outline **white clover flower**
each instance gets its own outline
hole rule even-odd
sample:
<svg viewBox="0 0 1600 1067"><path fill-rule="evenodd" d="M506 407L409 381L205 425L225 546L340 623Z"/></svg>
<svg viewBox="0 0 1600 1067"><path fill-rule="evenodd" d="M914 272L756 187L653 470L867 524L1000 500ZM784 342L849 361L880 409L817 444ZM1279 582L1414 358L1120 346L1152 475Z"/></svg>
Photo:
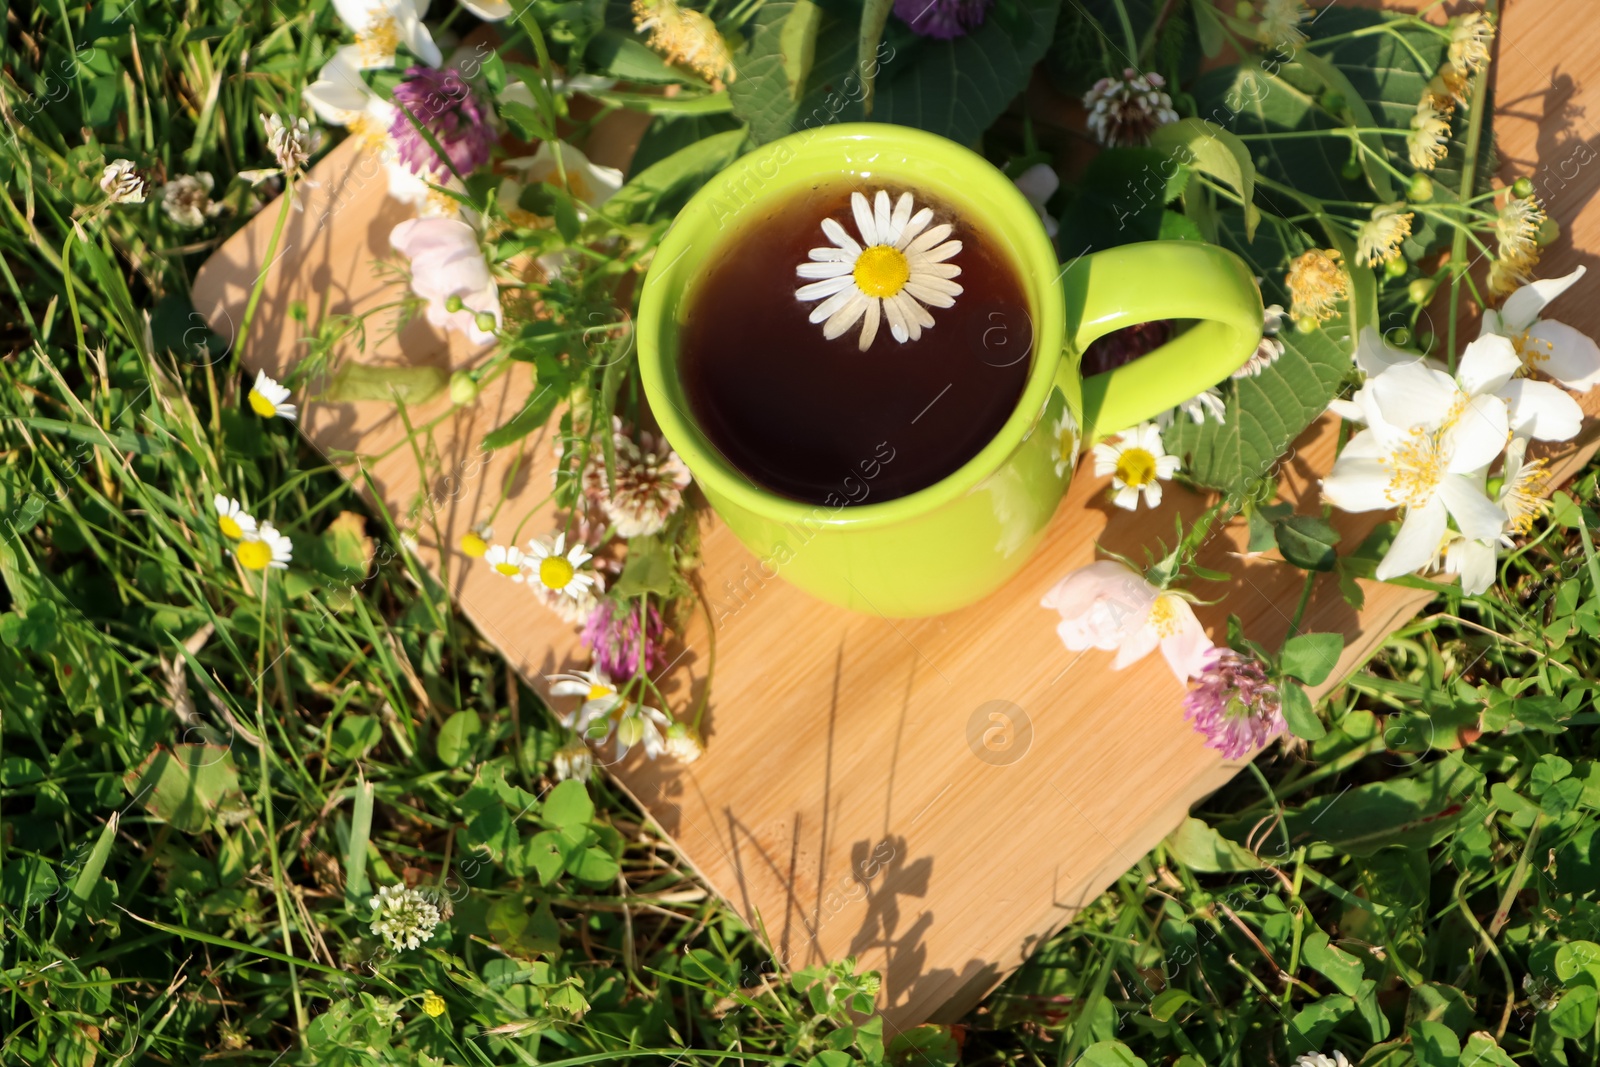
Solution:
<svg viewBox="0 0 1600 1067"><path fill-rule="evenodd" d="M436 928L443 919L439 908L426 892L397 884L381 887L368 903L377 912L370 926L371 933L383 938L393 950L413 949L431 939Z"/></svg>
<svg viewBox="0 0 1600 1067"><path fill-rule="evenodd" d="M210 194L214 186L213 176L207 172L198 172L193 175L181 175L162 187L161 206L166 215L176 224L184 228L193 229L203 226L208 219L216 217L226 209L226 205L211 200Z"/></svg>
<svg viewBox="0 0 1600 1067"><path fill-rule="evenodd" d="M286 119L276 113L270 116L263 114L261 118L265 131L269 150L285 175L293 176L304 168L316 146L308 121L302 117Z"/></svg>
<svg viewBox="0 0 1600 1067"><path fill-rule="evenodd" d="M98 185L113 204L137 204L145 201L149 183L131 160L120 158L113 161L104 168Z"/></svg>
<svg viewBox="0 0 1600 1067"><path fill-rule="evenodd" d="M1165 88L1165 79L1158 72L1142 73L1130 67L1123 70L1120 77L1105 77L1096 82L1083 98L1083 105L1088 112L1088 128L1098 142L1108 147L1149 143L1151 133L1161 126L1178 121L1179 117Z"/></svg>

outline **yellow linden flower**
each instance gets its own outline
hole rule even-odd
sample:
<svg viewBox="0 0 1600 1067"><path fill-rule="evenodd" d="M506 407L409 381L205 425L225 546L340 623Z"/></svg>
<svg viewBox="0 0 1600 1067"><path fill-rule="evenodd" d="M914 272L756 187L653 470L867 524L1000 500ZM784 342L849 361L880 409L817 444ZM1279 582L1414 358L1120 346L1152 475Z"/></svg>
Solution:
<svg viewBox="0 0 1600 1067"><path fill-rule="evenodd" d="M1363 224L1357 236L1358 249L1356 259L1358 265L1371 267L1385 264L1399 257L1401 244L1412 232L1413 213L1399 211L1400 205L1385 205L1374 209L1368 222Z"/></svg>
<svg viewBox="0 0 1600 1067"><path fill-rule="evenodd" d="M213 497L213 504L218 516L218 529L229 539L238 541L255 534L257 529L256 520L243 510L239 502L235 499L218 494Z"/></svg>
<svg viewBox="0 0 1600 1067"><path fill-rule="evenodd" d="M1495 35L1495 27L1488 17L1480 12L1473 12L1451 22L1451 40L1448 50L1450 64L1470 74L1475 73L1489 62L1491 46Z"/></svg>
<svg viewBox="0 0 1600 1067"><path fill-rule="evenodd" d="M489 550L489 543L476 532L470 531L461 537L459 544L461 551L470 558L483 558Z"/></svg>
<svg viewBox="0 0 1600 1067"><path fill-rule="evenodd" d="M446 1003L442 997L430 989L424 992L421 1002L421 1007L424 1013L430 1017L437 1018L446 1010Z"/></svg>
<svg viewBox="0 0 1600 1067"><path fill-rule="evenodd" d="M1333 317L1338 313L1337 303L1346 297L1349 289L1349 277L1342 265L1342 256L1338 250L1313 249L1292 260L1284 282L1292 298L1291 317L1298 322L1317 323Z"/></svg>
<svg viewBox="0 0 1600 1067"><path fill-rule="evenodd" d="M1447 143L1451 132L1450 113L1437 108L1431 98L1425 95L1410 123L1411 131L1407 136L1410 163L1418 170L1431 171L1446 155L1448 150Z"/></svg>
<svg viewBox="0 0 1600 1067"><path fill-rule="evenodd" d="M1537 240L1540 230L1547 218L1545 211L1536 198L1530 196L1525 198L1511 197L1499 213L1495 222L1495 231L1498 244L1497 257L1506 261L1537 263L1539 253Z"/></svg>
<svg viewBox="0 0 1600 1067"><path fill-rule="evenodd" d="M297 416L297 409L294 404L285 402L291 394L289 390L267 375L262 371L258 371L257 377L247 396L247 401L254 412L264 418L278 416L293 422Z"/></svg>
<svg viewBox="0 0 1600 1067"><path fill-rule="evenodd" d="M649 34L648 45L669 62L693 69L718 92L737 78L731 50L711 19L699 11L682 7L674 0L633 0L632 9L636 31Z"/></svg>

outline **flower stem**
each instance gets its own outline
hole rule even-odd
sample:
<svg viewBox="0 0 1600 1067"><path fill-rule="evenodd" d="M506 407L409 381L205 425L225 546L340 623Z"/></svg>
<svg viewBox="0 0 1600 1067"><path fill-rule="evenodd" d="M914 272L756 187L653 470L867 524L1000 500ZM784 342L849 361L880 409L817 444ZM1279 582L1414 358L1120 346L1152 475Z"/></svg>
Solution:
<svg viewBox="0 0 1600 1067"><path fill-rule="evenodd" d="M1290 623L1289 636L1292 637L1300 633L1300 624L1307 609L1314 585L1319 572L1313 571L1308 571L1296 608Z"/></svg>
<svg viewBox="0 0 1600 1067"><path fill-rule="evenodd" d="M1484 118L1484 102L1487 90L1490 66L1486 63L1474 77L1472 88L1471 113L1469 120L1459 195L1463 202L1472 196L1477 174L1477 162ZM1457 334L1461 283L1459 275L1450 289L1447 354L1451 374L1455 373L1457 358ZM1461 264L1467 251L1467 233L1459 227L1454 236L1451 252L1451 263ZM1498 0L1488 0L1488 12L1498 26Z"/></svg>
<svg viewBox="0 0 1600 1067"><path fill-rule="evenodd" d="M285 187L280 197L279 214L265 252L263 266L254 284L238 329L238 343L234 351L236 363L240 351L248 341L249 329L263 293L267 276L276 256L277 249L286 225L288 215L293 205L295 186L293 177L285 173Z"/></svg>

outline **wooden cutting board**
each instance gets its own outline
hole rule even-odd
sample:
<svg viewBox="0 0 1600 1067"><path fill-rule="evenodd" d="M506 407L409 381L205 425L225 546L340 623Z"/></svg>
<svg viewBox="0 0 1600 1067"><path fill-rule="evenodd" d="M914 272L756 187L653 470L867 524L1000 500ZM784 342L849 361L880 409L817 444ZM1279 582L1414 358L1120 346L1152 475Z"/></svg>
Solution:
<svg viewBox="0 0 1600 1067"><path fill-rule="evenodd" d="M880 1000L890 1029L959 1015L1177 825L1192 805L1227 781L1242 764L1221 759L1181 720L1181 690L1157 655L1116 674L1106 653L1067 654L1038 600L1057 579L1094 558L1096 541L1129 556L1172 535L1174 507L1192 518L1205 502L1175 489L1159 512L1130 514L1107 506L1104 482L1082 467L1040 551L1010 584L978 605L944 617L909 621L846 613L763 575L756 562L714 518L705 523L703 585L715 620L716 662L704 757L690 767L633 756L609 770L714 890L769 935L776 962L791 968L852 955L886 975ZM302 428L313 446L353 475L362 471L462 610L542 694L545 675L586 663L575 633L514 585L454 549L460 535L486 516L509 478L510 496L497 523L502 537L549 493L552 442L539 435L520 452L481 453L477 441L520 408L531 382L523 367L485 389L476 406L450 414L443 398L412 412L436 461L424 483L389 404L304 402ZM1540 273L1555 277L1579 263L1600 266L1599 166L1600 48L1571 32L1590 18L1588 0L1543 0L1510 5L1496 75L1502 180L1530 175L1565 231ZM304 352L291 306L303 302L313 321L391 301L397 292L373 267L390 254L388 231L408 214L386 197L383 172L348 139L317 166L304 212L292 214L242 360L281 378ZM1285 635L1302 575L1267 557L1242 558L1243 530L1230 528L1204 547L1203 563L1235 574L1222 602L1199 613L1215 636L1233 611L1251 636L1271 646ZM1329 577L1318 582L1305 627L1343 632L1349 642L1335 679L1352 669L1429 601L1426 592L1368 583L1364 611L1352 612ZM271 209L252 220L207 262L194 283L195 305L219 333L232 340L275 218ZM459 336L444 339L419 322L390 337L373 327L366 352L345 348L338 357L372 364L466 366L478 358ZM1282 464L1286 498L1314 510L1317 478L1331 466L1335 426L1326 420L1308 432ZM664 685L673 708L688 708L704 686L712 646L703 619L683 635ZM1583 331L1600 335L1599 272L1552 311ZM611 125L589 147L602 162L625 159L639 128ZM1554 464L1559 481L1571 477L1597 447L1594 419ZM1346 548L1360 541L1373 517L1342 517ZM543 515L526 524L524 538L552 528Z"/></svg>

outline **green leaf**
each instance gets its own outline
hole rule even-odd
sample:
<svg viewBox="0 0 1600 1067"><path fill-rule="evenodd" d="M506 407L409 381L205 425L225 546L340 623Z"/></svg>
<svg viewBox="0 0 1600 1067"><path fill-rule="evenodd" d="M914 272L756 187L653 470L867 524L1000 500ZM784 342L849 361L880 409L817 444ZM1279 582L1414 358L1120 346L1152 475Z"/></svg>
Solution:
<svg viewBox="0 0 1600 1067"><path fill-rule="evenodd" d="M1414 1053L1419 1067L1457 1067L1461 1054L1461 1045L1458 1037L1450 1028L1439 1022L1423 1020L1412 1024L1408 1031L1412 1039Z"/></svg>
<svg viewBox="0 0 1600 1067"><path fill-rule="evenodd" d="M1291 515L1275 524L1276 539L1280 551L1287 562L1304 570L1323 572L1333 570L1337 557L1334 547L1340 539L1339 535L1327 521L1318 516L1302 515Z"/></svg>
<svg viewBox="0 0 1600 1067"><path fill-rule="evenodd" d="M628 543L628 555L622 573L612 587L612 594L624 600L649 595L667 597L678 587L681 578L671 558L670 547L652 534L631 539Z"/></svg>
<svg viewBox="0 0 1600 1067"><path fill-rule="evenodd" d="M504 424L485 436L482 446L487 450L494 450L506 447L519 441L545 424L561 400L563 395L555 389L541 384L530 397L522 409Z"/></svg>
<svg viewBox="0 0 1600 1067"><path fill-rule="evenodd" d="M347 907L356 908L368 893L370 884L367 875L368 850L374 805L374 786L359 776L355 789L348 843L344 857L345 893Z"/></svg>
<svg viewBox="0 0 1600 1067"><path fill-rule="evenodd" d="M1279 669L1309 685L1317 685L1325 681L1336 665L1344 646L1344 638L1339 633L1300 633L1287 639L1280 654Z"/></svg>
<svg viewBox="0 0 1600 1067"><path fill-rule="evenodd" d="M799 30L789 30L789 21L798 5L796 0L767 0L747 26L749 45L735 56L740 76L728 88L734 114L749 126L751 139L759 145L802 129L813 129L835 122L863 119L861 73L856 70L860 22L818 4L817 26L811 33L812 47L804 86L794 82L785 70L795 62L784 51ZM876 61L867 68L877 73Z"/></svg>
<svg viewBox="0 0 1600 1067"><path fill-rule="evenodd" d="M1293 681L1285 680L1279 684L1282 709L1288 728L1294 736L1307 740L1318 740L1326 735L1326 728L1304 688Z"/></svg>
<svg viewBox="0 0 1600 1067"><path fill-rule="evenodd" d="M499 898L488 908L485 923L490 935L500 947L510 955L523 958L543 954L554 955L560 951L560 929L547 901L542 900L530 910L528 898L513 895Z"/></svg>
<svg viewBox="0 0 1600 1067"><path fill-rule="evenodd" d="M1319 929L1304 938L1303 957L1306 964L1326 977L1340 992L1353 996L1359 994L1364 972L1360 960L1348 953L1331 945L1329 936Z"/></svg>
<svg viewBox="0 0 1600 1067"><path fill-rule="evenodd" d="M447 767L459 767L468 761L482 732L482 722L475 711L463 710L452 714L441 727L436 742L437 756Z"/></svg>
<svg viewBox="0 0 1600 1067"><path fill-rule="evenodd" d="M38 652L46 651L55 641L59 615L55 604L52 600L40 599L31 603L23 613L9 612L0 615L0 642L13 648L28 649Z"/></svg>
<svg viewBox="0 0 1600 1067"><path fill-rule="evenodd" d="M1596 1017L1597 989L1593 986L1578 986L1563 993L1556 1005L1549 1013L1549 1023L1552 1030L1557 1034L1570 1039L1586 1038L1594 1027Z"/></svg>
<svg viewBox="0 0 1600 1067"><path fill-rule="evenodd" d="M1560 946L1555 953L1554 964L1555 975L1564 985L1571 986L1585 985L1600 986L1600 945L1588 940L1575 940Z"/></svg>
<svg viewBox="0 0 1600 1067"><path fill-rule="evenodd" d="M614 884L621 869L616 858L602 848L591 846L573 852L566 857L565 865L568 872L579 881L591 886L602 887Z"/></svg>
<svg viewBox="0 0 1600 1067"><path fill-rule="evenodd" d="M1215 829L1203 821L1193 817L1186 817L1178 829L1165 840L1165 846L1174 859L1194 872L1215 873L1259 869L1262 865L1260 859L1246 849L1225 838Z"/></svg>
<svg viewBox="0 0 1600 1067"><path fill-rule="evenodd" d="M373 716L346 714L341 717L330 738L330 746L333 752L341 757L341 762L350 762L364 758L382 738L382 723Z"/></svg>
<svg viewBox="0 0 1600 1067"><path fill-rule="evenodd" d="M128 771L123 780L125 788L154 817L185 833L200 833L209 827L214 816L226 816L247 809L230 751L219 745L181 744L170 747L159 746L135 769Z"/></svg>
<svg viewBox="0 0 1600 1067"><path fill-rule="evenodd" d="M788 82L791 98L798 102L801 96L815 58L817 36L822 20L822 8L812 0L796 0L782 23L779 41L779 49L783 72Z"/></svg>
<svg viewBox="0 0 1600 1067"><path fill-rule="evenodd" d="M1247 147L1237 136L1220 125L1200 118L1188 118L1156 128L1150 137L1153 148L1168 152L1177 162L1211 176L1234 189L1245 203L1253 202L1255 183L1255 167ZM1257 215L1253 219L1246 218L1245 240L1254 240Z"/></svg>
<svg viewBox="0 0 1600 1067"><path fill-rule="evenodd" d="M925 1024L899 1031L886 1045L886 1062L893 1067L953 1067L960 1062L960 1048L947 1025Z"/></svg>
<svg viewBox="0 0 1600 1067"><path fill-rule="evenodd" d="M343 362L319 398L330 403L379 400L414 405L422 403L441 393L448 384L449 372L445 368L431 365L417 366L377 366L351 362Z"/></svg>
<svg viewBox="0 0 1600 1067"><path fill-rule="evenodd" d="M606 202L603 212L621 224L671 215L696 191L714 175L726 168L741 152L747 137L746 129L740 128L713 135L690 145L630 176L629 180Z"/></svg>
<svg viewBox="0 0 1600 1067"><path fill-rule="evenodd" d="M627 82L638 82L658 84L673 83L704 85L699 79L670 65L635 35L607 26L594 35L583 54L586 64L592 71Z"/></svg>
<svg viewBox="0 0 1600 1067"><path fill-rule="evenodd" d="M559 833L547 830L539 832L522 843L523 862L534 869L538 875L541 885L547 886L558 877L565 865L564 842Z"/></svg>
<svg viewBox="0 0 1600 1067"><path fill-rule="evenodd" d="M1178 196L1187 169L1175 163L1168 154L1149 148L1111 148L1099 152L1085 170L1079 194L1070 202L1060 218L1059 246L1075 255L1139 241L1160 239L1165 205Z"/></svg>
<svg viewBox="0 0 1600 1067"><path fill-rule="evenodd" d="M560 783L546 795L542 812L542 820L556 828L563 828L586 825L594 818L594 806L584 783L574 778Z"/></svg>
<svg viewBox="0 0 1600 1067"><path fill-rule="evenodd" d="M1340 69L1320 55L1308 48L1296 51L1295 61L1320 78L1325 90L1342 96L1349 111L1350 125L1358 129L1374 129L1377 123L1365 101ZM1361 157L1362 169L1381 202L1393 202L1396 198L1396 191L1388 171L1377 161L1384 157L1384 142L1378 134L1368 133L1358 136L1367 150Z"/></svg>
<svg viewBox="0 0 1600 1067"><path fill-rule="evenodd" d="M861 58L874 56L878 54L886 24L895 0L864 0L859 27L859 42L857 54ZM872 115L878 66L863 63L861 72L863 116L868 118Z"/></svg>
<svg viewBox="0 0 1600 1067"><path fill-rule="evenodd" d="M1498 1045L1493 1035L1489 1032L1480 1030L1471 1034L1461 1052L1461 1058L1468 1067L1517 1067L1516 1061Z"/></svg>
<svg viewBox="0 0 1600 1067"><path fill-rule="evenodd" d="M1356 1003L1350 995L1334 994L1323 997L1304 1006L1290 1021L1288 1038L1290 1052L1296 1054L1320 1051L1333 1028L1356 1011Z"/></svg>
<svg viewBox="0 0 1600 1067"><path fill-rule="evenodd" d="M1151 1017L1160 1022L1169 1022L1187 1005L1200 1003L1193 995L1182 989L1170 988L1160 993L1151 1000L1148 1009Z"/></svg>
<svg viewBox="0 0 1600 1067"><path fill-rule="evenodd" d="M1075 1063L1075 1067L1145 1067L1145 1061L1139 1057L1126 1045L1119 1041L1107 1040L1097 1042L1088 1046Z"/></svg>
<svg viewBox="0 0 1600 1067"><path fill-rule="evenodd" d="M1471 801L1482 791L1482 774L1452 753L1432 763L1415 776L1369 783L1338 793L1318 797L1284 817L1289 840L1300 840L1302 834L1331 846L1336 853L1366 856L1391 843L1415 848L1429 846L1449 835L1462 820L1472 815Z"/></svg>

